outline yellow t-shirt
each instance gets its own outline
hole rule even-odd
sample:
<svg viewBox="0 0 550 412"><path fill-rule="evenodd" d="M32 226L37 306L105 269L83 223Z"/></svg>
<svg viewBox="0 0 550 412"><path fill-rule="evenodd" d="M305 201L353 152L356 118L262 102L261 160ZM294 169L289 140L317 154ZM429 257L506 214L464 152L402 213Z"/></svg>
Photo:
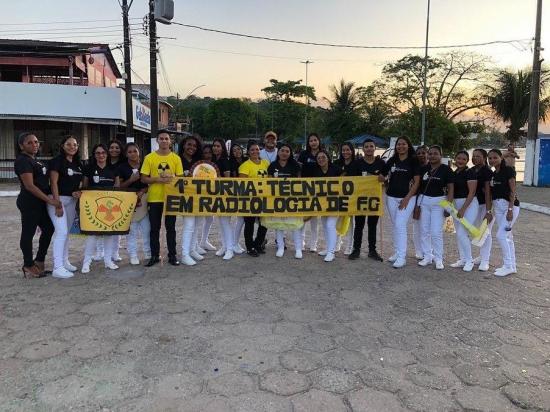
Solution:
<svg viewBox="0 0 550 412"><path fill-rule="evenodd" d="M184 172L181 159L178 155L172 152L166 155L160 155L156 152L152 152L145 157L140 173L150 177L159 177L162 173L166 176L182 176ZM164 202L164 184L160 183L154 183L149 185L148 194L147 199L148 203L153 203Z"/></svg>
<svg viewBox="0 0 550 412"><path fill-rule="evenodd" d="M270 163L268 160L262 159L258 165L249 159L241 164L239 168L239 174L245 174L248 178L267 177L268 175L268 170Z"/></svg>

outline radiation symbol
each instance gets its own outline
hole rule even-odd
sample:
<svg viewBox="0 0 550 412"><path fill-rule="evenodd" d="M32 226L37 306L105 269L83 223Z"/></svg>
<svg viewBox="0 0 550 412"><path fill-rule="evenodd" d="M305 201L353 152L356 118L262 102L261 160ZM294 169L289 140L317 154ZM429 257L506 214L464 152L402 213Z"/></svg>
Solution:
<svg viewBox="0 0 550 412"><path fill-rule="evenodd" d="M121 219L123 215L121 207L122 201L116 198L112 197L104 197L96 199L97 210L95 216L99 221L106 225L111 226Z"/></svg>

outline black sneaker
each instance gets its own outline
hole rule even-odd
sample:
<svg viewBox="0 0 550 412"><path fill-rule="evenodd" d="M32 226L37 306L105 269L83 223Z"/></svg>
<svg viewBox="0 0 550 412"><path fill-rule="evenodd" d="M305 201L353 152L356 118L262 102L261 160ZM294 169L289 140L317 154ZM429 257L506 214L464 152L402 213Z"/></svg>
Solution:
<svg viewBox="0 0 550 412"><path fill-rule="evenodd" d="M348 259L353 260L355 260L359 258L360 256L360 250L358 249L353 249L352 253L348 256Z"/></svg>
<svg viewBox="0 0 550 412"><path fill-rule="evenodd" d="M265 246L261 246L257 248L256 247L256 251L260 254L264 254L266 253L265 248Z"/></svg>
<svg viewBox="0 0 550 412"><path fill-rule="evenodd" d="M258 251L255 249L251 249L247 251L247 254L250 256L254 257L258 257L259 255Z"/></svg>
<svg viewBox="0 0 550 412"><path fill-rule="evenodd" d="M151 267L160 262L160 260L158 256L154 257L151 257L147 263L144 265L147 267Z"/></svg>
<svg viewBox="0 0 550 412"><path fill-rule="evenodd" d="M376 250L372 250L370 251L369 252L368 257L374 260L381 262L383 262L383 258L380 256Z"/></svg>
<svg viewBox="0 0 550 412"><path fill-rule="evenodd" d="M175 266L179 266L180 264L179 260L174 256L170 257L169 256L168 262L170 265Z"/></svg>

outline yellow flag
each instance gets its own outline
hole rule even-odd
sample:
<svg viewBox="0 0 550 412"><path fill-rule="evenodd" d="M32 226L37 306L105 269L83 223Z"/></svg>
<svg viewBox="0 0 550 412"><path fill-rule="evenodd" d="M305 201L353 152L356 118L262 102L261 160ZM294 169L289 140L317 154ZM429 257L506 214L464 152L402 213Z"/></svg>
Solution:
<svg viewBox="0 0 550 412"><path fill-rule="evenodd" d="M92 235L105 235L128 234L132 218L137 201L137 194L133 192L114 190L83 190L80 200L80 223L81 233Z"/></svg>

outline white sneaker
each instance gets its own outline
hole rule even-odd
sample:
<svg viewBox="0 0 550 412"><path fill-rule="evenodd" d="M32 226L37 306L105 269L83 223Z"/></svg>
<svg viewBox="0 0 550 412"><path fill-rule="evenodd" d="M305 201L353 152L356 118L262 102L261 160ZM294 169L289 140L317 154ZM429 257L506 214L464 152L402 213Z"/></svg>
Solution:
<svg viewBox="0 0 550 412"><path fill-rule="evenodd" d="M104 256L103 254L98 254L92 257L93 261L99 261L103 260Z"/></svg>
<svg viewBox="0 0 550 412"><path fill-rule="evenodd" d="M431 258L423 258L422 260L418 262L418 265L421 266L425 267L433 263Z"/></svg>
<svg viewBox="0 0 550 412"><path fill-rule="evenodd" d="M295 253L295 258L298 259L302 259L303 257L302 251L300 250L296 250Z"/></svg>
<svg viewBox="0 0 550 412"><path fill-rule="evenodd" d="M68 261L65 261L64 265L63 265L65 269L71 272L73 272L77 271L77 267L76 267L73 265L67 260Z"/></svg>
<svg viewBox="0 0 550 412"><path fill-rule="evenodd" d="M444 269L444 265L442 261L440 260L436 260L435 263L435 268L438 270L442 270Z"/></svg>
<svg viewBox="0 0 550 412"><path fill-rule="evenodd" d="M122 259L118 253L116 254L112 257L112 261L117 262L118 262L122 261Z"/></svg>
<svg viewBox="0 0 550 412"><path fill-rule="evenodd" d="M313 253L317 252L317 246L311 246L309 249L309 251Z"/></svg>
<svg viewBox="0 0 550 412"><path fill-rule="evenodd" d="M130 264L133 265L139 265L140 263L139 258L137 256L134 256L130 257Z"/></svg>
<svg viewBox="0 0 550 412"><path fill-rule="evenodd" d="M196 251L194 250L189 253L190 257L196 261L201 261L205 258Z"/></svg>
<svg viewBox="0 0 550 412"><path fill-rule="evenodd" d="M74 276L74 274L70 271L64 267L62 267L54 270L53 269L52 276L52 277L65 279L66 278L70 278Z"/></svg>
<svg viewBox="0 0 550 412"><path fill-rule="evenodd" d="M483 272L487 272L489 269L489 263L487 262L481 262L479 265L478 270Z"/></svg>
<svg viewBox="0 0 550 412"><path fill-rule="evenodd" d="M341 242L337 242L337 244L335 248L335 253L338 252L342 251L341 250Z"/></svg>
<svg viewBox="0 0 550 412"><path fill-rule="evenodd" d="M424 256L422 256L424 255L420 253L416 253L415 256L416 259L418 260L422 260Z"/></svg>
<svg viewBox="0 0 550 412"><path fill-rule="evenodd" d="M218 250L208 241L204 241L206 242L202 242L200 245L201 248L207 251L214 251Z"/></svg>
<svg viewBox="0 0 550 412"><path fill-rule="evenodd" d="M391 263L395 262L398 258L397 254L395 254L391 256L388 258L389 263L390 262Z"/></svg>
<svg viewBox="0 0 550 412"><path fill-rule="evenodd" d="M495 269L495 273L498 272L500 272L504 270L505 268L505 266L501 266L501 267Z"/></svg>
<svg viewBox="0 0 550 412"><path fill-rule="evenodd" d="M238 254L242 254L246 251L240 246L241 245L237 243L234 247L233 249L234 253Z"/></svg>
<svg viewBox="0 0 550 412"><path fill-rule="evenodd" d="M206 254L207 252L207 251L198 245L197 245L195 249L197 253L201 254L202 255Z"/></svg>
<svg viewBox="0 0 550 412"><path fill-rule="evenodd" d="M474 264L472 260L471 262L465 263L465 264L462 269L463 269L464 272L471 272L473 270L474 266Z"/></svg>
<svg viewBox="0 0 550 412"><path fill-rule="evenodd" d="M230 249L226 251L223 257L223 260L230 260L234 257L234 253L233 250Z"/></svg>
<svg viewBox="0 0 550 412"><path fill-rule="evenodd" d="M332 262L335 258L335 257L334 253L329 252L327 253L326 254L324 260L326 262Z"/></svg>
<svg viewBox="0 0 550 412"><path fill-rule="evenodd" d="M477 256L479 257L474 258L473 262L476 266L477 265L482 263L481 258L481 256Z"/></svg>
<svg viewBox="0 0 550 412"><path fill-rule="evenodd" d="M495 276L502 277L508 276L508 275L517 273L515 269L510 267L504 267L497 269L494 274Z"/></svg>
<svg viewBox="0 0 550 412"><path fill-rule="evenodd" d="M406 260L402 258L396 258L392 266L395 268L401 268L405 266L406 264Z"/></svg>
<svg viewBox="0 0 550 412"><path fill-rule="evenodd" d="M275 255L277 257L283 257L284 255L284 247L282 248L278 248Z"/></svg>
<svg viewBox="0 0 550 412"><path fill-rule="evenodd" d="M87 263L86 260L83 264L81 271L81 273L86 274L90 272L90 266L91 262L88 261Z"/></svg>
<svg viewBox="0 0 550 412"><path fill-rule="evenodd" d="M220 248L220 249L216 251L215 255L219 257L224 256L226 252L226 249L224 248Z"/></svg>
<svg viewBox="0 0 550 412"><path fill-rule="evenodd" d="M196 265L197 262L194 260L188 255L182 255L181 262L182 263L185 265L190 266Z"/></svg>
<svg viewBox="0 0 550 412"><path fill-rule="evenodd" d="M465 266L465 262L461 260L459 260L454 263L450 265L450 267L455 268L461 268Z"/></svg>
<svg viewBox="0 0 550 412"><path fill-rule="evenodd" d="M347 247L344 252L344 255L348 256L351 255L352 251L353 253L353 248L351 247Z"/></svg>
<svg viewBox="0 0 550 412"><path fill-rule="evenodd" d="M120 267L113 262L114 261L108 261L110 262L105 262L105 268L112 270L116 270Z"/></svg>
<svg viewBox="0 0 550 412"><path fill-rule="evenodd" d="M327 256L327 250L323 250L319 252L318 255L321 256Z"/></svg>

